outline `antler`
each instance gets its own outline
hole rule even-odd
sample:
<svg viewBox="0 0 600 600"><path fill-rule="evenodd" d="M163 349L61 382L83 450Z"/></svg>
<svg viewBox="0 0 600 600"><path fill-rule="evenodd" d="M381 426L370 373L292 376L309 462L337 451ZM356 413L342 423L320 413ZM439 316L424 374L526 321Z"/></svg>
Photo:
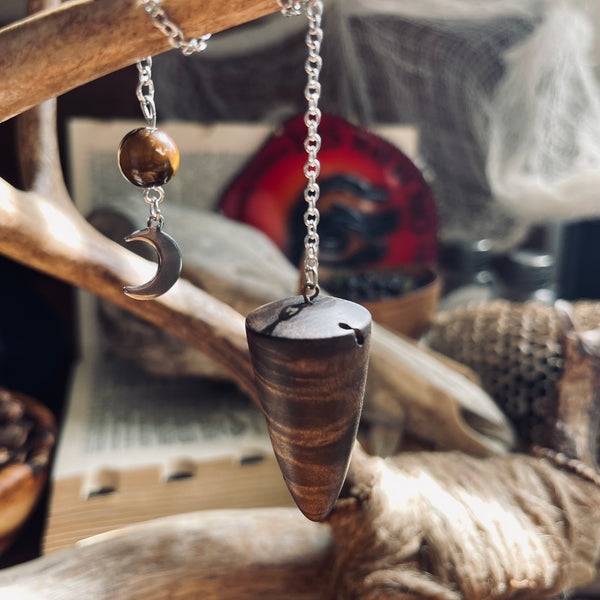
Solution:
<svg viewBox="0 0 600 600"><path fill-rule="evenodd" d="M124 67L147 55L154 55L171 49L167 38L155 28L137 0L73 0L53 9L44 11L0 30L0 71L4 80L0 91L0 122L42 102L99 77ZM277 11L277 3L273 0L169 0L163 4L171 18L191 37L210 32L218 32Z"/></svg>

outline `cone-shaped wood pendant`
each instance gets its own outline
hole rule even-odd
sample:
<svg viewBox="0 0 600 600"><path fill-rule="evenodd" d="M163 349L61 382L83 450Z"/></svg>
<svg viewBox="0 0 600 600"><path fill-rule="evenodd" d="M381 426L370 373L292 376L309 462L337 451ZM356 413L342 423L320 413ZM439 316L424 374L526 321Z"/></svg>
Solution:
<svg viewBox="0 0 600 600"><path fill-rule="evenodd" d="M345 477L360 417L367 372L371 322L370 313L364 307L348 301L330 297L320 297L309 303L301 296L270 303L257 309L246 318L247 337L258 390L274 451L287 485L298 507L310 520L321 521L328 515L337 499Z"/></svg>

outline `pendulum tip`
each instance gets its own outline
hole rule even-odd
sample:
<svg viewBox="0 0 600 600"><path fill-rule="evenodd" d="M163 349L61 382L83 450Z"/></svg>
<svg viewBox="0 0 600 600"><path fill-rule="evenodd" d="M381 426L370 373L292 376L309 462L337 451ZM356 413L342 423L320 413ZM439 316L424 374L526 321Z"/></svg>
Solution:
<svg viewBox="0 0 600 600"><path fill-rule="evenodd" d="M341 472L335 473L336 465L329 471L327 479L322 485L298 485L284 475L284 479L293 498L298 508L309 520L317 522L324 521L329 515L334 507L345 479L346 473L346 469L344 468ZM348 461L344 458L342 462L345 467ZM315 474L311 473L308 478L312 479ZM285 469L282 465L282 473Z"/></svg>

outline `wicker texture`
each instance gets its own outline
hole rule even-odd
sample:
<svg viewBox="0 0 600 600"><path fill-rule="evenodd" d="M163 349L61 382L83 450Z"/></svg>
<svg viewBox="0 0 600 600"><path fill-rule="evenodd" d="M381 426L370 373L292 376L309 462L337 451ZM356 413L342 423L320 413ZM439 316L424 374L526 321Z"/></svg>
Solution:
<svg viewBox="0 0 600 600"><path fill-rule="evenodd" d="M525 445L540 443L544 430L555 415L558 382L563 373L564 351L558 319L552 307L534 302L522 304L499 300L487 303L475 304L436 314L427 336L427 343L434 349L472 368L480 377L484 388L513 422L520 438ZM575 317L582 330L594 329L600 325L600 302L581 301L573 304Z"/></svg>

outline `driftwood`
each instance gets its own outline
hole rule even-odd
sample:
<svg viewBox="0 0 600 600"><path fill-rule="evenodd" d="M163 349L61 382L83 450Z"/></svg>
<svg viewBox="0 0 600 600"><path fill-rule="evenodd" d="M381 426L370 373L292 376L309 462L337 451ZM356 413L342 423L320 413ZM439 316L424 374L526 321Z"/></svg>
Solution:
<svg viewBox="0 0 600 600"><path fill-rule="evenodd" d="M139 600L143 598L192 600L200 597L217 600L300 598L304 600L483 600L535 600L558 595L594 579L600 554L600 475L577 471L571 464L519 455L479 459L460 453L406 453L386 460L366 455L358 445L353 453L347 484L326 525L311 523L292 508L207 512L175 516L132 526L84 541L72 548L0 573L0 597L4 600L110 600ZM585 346L596 338L569 327L564 335L583 341L583 347L568 346L568 361L577 367L566 370L560 394L557 415L571 401L573 386L583 387L591 378L581 364L592 365L592 381L598 373L597 348ZM559 429L574 432L574 440L588 440L595 421L580 431L581 415L572 415ZM599 399L593 392L585 394L595 410ZM558 450L565 438L557 438Z"/></svg>
<svg viewBox="0 0 600 600"><path fill-rule="evenodd" d="M371 359L364 415L368 422L379 429L376 438L388 433L390 442L376 448L378 454L391 454L395 449L402 429L440 447L461 449L471 453L502 452L511 442L510 433L504 425L499 412L469 379L467 369L438 354L434 356L405 337L375 326L371 349ZM184 277L245 315L257 306L297 293L298 271L263 234L240 223L233 222L217 214L207 213L188 207L170 206L168 214L169 230L175 231L184 255ZM172 375L215 375L214 367L207 363L205 355L139 320L132 320L130 315L108 303L103 303L104 327L113 341L113 351L130 360L138 353L140 367ZM134 227L133 214L124 208L122 213L107 210L95 211L91 221L116 242Z"/></svg>
<svg viewBox="0 0 600 600"><path fill-rule="evenodd" d="M155 324L211 357L251 396L256 397L245 337L243 316L223 303L184 280L180 280L167 294L154 301L143 303L127 298L122 291L122 283L150 279L155 269L154 265L112 242L92 228L69 202L62 185L55 182L51 193L23 192L0 180L0 252L22 263L84 288ZM394 398L397 413L393 417L398 424L418 428L415 433L432 442L444 446L482 453L505 450L510 440L510 429L501 414L481 391L474 390L482 405L460 406L460 396L444 391L412 369L403 365L400 349L409 348L413 354L413 347L392 334L380 332L373 336L370 389L375 393ZM471 412L489 429L494 437L487 438L462 419L465 411ZM459 381L465 390L476 388L473 384L432 359L432 368L439 376L442 371ZM45 177L45 172L40 172L32 189L41 189L57 178L55 174Z"/></svg>

